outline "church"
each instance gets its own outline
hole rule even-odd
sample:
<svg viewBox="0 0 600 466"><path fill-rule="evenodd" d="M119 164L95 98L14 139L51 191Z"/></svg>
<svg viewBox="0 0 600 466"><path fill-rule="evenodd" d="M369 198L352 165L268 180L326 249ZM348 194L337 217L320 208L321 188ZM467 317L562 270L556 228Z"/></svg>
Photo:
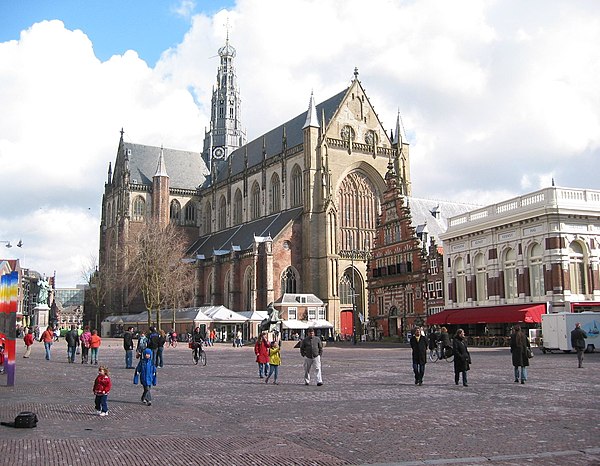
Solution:
<svg viewBox="0 0 600 466"><path fill-rule="evenodd" d="M103 196L100 232L100 272L115 277L125 269L124 246L149 218L171 222L183 233L188 245L187 256L195 262L196 283L194 306L222 305L234 311L264 310L287 293L315 294L323 303L318 315L332 324L336 333L351 335L367 318L367 271L386 185L386 175L395 177L394 183L401 195L411 196L409 145L403 141L399 117L394 131L386 131L364 89L355 68L349 86L320 103L307 94L308 109L248 142L242 123L241 102L234 61L236 52L228 40L219 51L220 63L212 96L210 127L206 129L202 152L192 152L125 142L122 130L114 166L110 163ZM126 284L110 288L105 300L105 314L125 314L144 310L127 293Z"/></svg>

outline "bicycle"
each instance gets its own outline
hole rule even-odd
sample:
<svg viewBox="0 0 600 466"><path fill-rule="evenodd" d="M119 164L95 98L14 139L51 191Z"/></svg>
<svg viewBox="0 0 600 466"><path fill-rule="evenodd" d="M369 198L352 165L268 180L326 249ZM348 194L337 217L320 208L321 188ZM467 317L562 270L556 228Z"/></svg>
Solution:
<svg viewBox="0 0 600 466"><path fill-rule="evenodd" d="M207 362L206 353L202 348L202 344L194 342L190 343L192 350L192 355L195 366L201 363L202 366L206 366Z"/></svg>
<svg viewBox="0 0 600 466"><path fill-rule="evenodd" d="M429 358L431 362L436 362L440 359L444 359L448 363L453 361L454 356L452 348L448 346L442 349L442 342L438 342L435 349L430 350Z"/></svg>
<svg viewBox="0 0 600 466"><path fill-rule="evenodd" d="M170 337L168 342L168 346L173 347L173 348L177 347L178 342L177 341L177 335L176 333L172 333Z"/></svg>

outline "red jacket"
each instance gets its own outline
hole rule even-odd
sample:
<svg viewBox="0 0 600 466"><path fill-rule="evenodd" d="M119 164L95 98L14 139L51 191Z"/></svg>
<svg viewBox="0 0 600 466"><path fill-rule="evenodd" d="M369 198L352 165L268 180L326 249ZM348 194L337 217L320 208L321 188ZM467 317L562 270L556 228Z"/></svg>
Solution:
<svg viewBox="0 0 600 466"><path fill-rule="evenodd" d="M269 362L269 344L266 339L261 337L255 344L255 353L257 357L256 360L257 363L268 364Z"/></svg>
<svg viewBox="0 0 600 466"><path fill-rule="evenodd" d="M30 346L33 345L34 340L34 336L33 333L27 333L24 337L24 339L23 339L26 346Z"/></svg>
<svg viewBox="0 0 600 466"><path fill-rule="evenodd" d="M111 380L109 376L105 374L101 375L99 374L95 380L94 384L93 389L94 394L99 395L108 395L112 386Z"/></svg>

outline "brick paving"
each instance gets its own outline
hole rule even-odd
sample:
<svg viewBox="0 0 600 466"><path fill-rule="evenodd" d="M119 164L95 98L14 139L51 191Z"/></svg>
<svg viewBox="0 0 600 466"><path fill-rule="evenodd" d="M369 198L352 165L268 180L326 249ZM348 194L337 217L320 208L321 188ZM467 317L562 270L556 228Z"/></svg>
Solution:
<svg viewBox="0 0 600 466"><path fill-rule="evenodd" d="M578 369L575 354L542 354L538 350L530 368L529 381L524 385L514 383L508 348L471 349L473 365L469 375L469 387L454 386L452 365L445 362L428 363L423 386L414 386L409 348L371 344L326 346L323 354L323 387L303 384L302 358L288 342L283 349L279 385L265 384L258 376L253 350L250 346L237 349L225 344L207 349L208 366L193 366L190 352L185 345L165 350L165 367L160 370L151 408L140 403L141 387L132 385L133 371L124 369L124 354L120 340L104 339L98 361L109 366L113 382L107 418L95 416L91 386L98 370L93 366L67 363L65 342L54 343L52 361L44 361L43 345L36 342L30 359L22 359L24 345L18 344L16 387L0 386L0 420L11 421L19 411L35 411L40 419L37 429L0 428L0 465L153 465L160 464L181 465L433 465L600 465L600 354L587 354L583 369ZM6 384L6 375L0 375L0 384Z"/></svg>

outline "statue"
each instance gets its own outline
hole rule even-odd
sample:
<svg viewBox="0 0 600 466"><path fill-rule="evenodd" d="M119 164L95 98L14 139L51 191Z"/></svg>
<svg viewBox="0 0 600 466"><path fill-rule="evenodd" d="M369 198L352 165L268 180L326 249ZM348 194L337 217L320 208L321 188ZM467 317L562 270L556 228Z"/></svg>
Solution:
<svg viewBox="0 0 600 466"><path fill-rule="evenodd" d="M38 287L39 287L38 296L38 305L48 305L48 298L50 286L48 282L45 278L43 279L40 278L37 283Z"/></svg>
<svg viewBox="0 0 600 466"><path fill-rule="evenodd" d="M263 320L260 325L260 331L266 330L270 332L278 332L278 325L282 322L279 318L279 312L275 308L271 302L267 308L268 317Z"/></svg>

